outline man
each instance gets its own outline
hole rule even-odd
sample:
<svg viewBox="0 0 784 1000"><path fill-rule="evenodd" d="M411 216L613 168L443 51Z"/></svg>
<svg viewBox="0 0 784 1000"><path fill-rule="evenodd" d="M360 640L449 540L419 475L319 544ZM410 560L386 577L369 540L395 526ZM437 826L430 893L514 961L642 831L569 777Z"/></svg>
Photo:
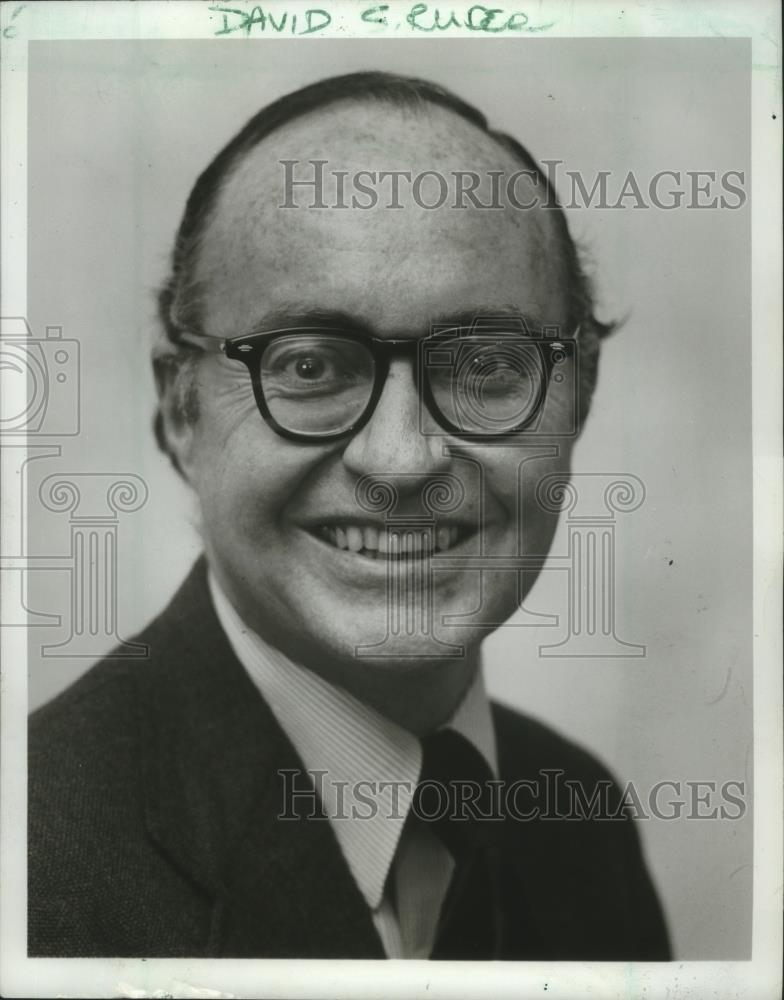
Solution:
<svg viewBox="0 0 784 1000"><path fill-rule="evenodd" d="M512 615L548 554L557 516L537 502L536 487L544 475L568 476L573 425L586 417L603 328L592 318L590 294L563 216L529 154L454 96L426 82L369 72L325 81L290 95L261 111L203 172L190 196L160 303L165 340L156 350L159 441L197 497L205 553L167 610L138 637L150 650L142 665L108 659L34 716L30 726L29 951L36 955L665 960L668 938L634 831L605 772L590 756L537 722L487 702L477 648L489 629ZM433 209L433 190L407 178L464 175L468 170L503 201L488 208L463 196ZM561 790L542 802L542 778L557 774L587 794L610 785L610 817L574 817ZM383 177L397 183L386 204L357 198L360 182ZM340 192L317 190L311 167L326 165ZM519 572L492 568L492 559L519 555ZM426 787L448 805L435 810Z"/></svg>

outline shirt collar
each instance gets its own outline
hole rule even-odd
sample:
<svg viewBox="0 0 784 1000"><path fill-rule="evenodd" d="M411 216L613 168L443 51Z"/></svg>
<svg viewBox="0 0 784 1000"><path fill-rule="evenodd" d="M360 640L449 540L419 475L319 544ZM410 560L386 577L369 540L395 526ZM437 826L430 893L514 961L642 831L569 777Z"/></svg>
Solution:
<svg viewBox="0 0 784 1000"><path fill-rule="evenodd" d="M384 886L411 803L411 797L421 769L421 745L417 737L306 668L294 662L245 626L210 570L207 580L217 617L235 653L297 751L307 771L311 772L321 797L323 807L349 867L370 908L374 910L381 904ZM489 704L480 670L453 715L441 728L453 728L473 744L497 776L496 748Z"/></svg>

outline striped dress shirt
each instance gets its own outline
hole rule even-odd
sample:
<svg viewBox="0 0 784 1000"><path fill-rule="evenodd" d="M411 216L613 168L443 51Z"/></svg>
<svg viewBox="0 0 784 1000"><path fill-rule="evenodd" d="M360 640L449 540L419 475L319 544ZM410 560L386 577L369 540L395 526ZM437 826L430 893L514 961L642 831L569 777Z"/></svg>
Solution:
<svg viewBox="0 0 784 1000"><path fill-rule="evenodd" d="M434 943L440 910L455 866L448 851L423 823L404 828L421 767L422 750L418 738L303 666L295 663L246 627L210 571L209 586L217 617L234 651L311 774L347 865L372 913L373 920L388 958L429 958ZM453 728L473 744L497 777L496 749L491 714L480 670L445 728Z"/></svg>

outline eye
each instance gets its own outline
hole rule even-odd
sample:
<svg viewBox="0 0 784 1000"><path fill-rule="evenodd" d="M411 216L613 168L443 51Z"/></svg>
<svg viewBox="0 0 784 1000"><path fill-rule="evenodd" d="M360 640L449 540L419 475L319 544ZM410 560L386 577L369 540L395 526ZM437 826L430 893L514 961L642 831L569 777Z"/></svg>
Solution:
<svg viewBox="0 0 784 1000"><path fill-rule="evenodd" d="M514 364L508 360L497 358L493 358L488 364L483 364L482 359L476 359L476 369L492 380L500 382L509 381L519 381L526 373L519 364Z"/></svg>
<svg viewBox="0 0 784 1000"><path fill-rule="evenodd" d="M461 391L472 393L504 393L525 391L539 371L534 359L527 351L501 343L484 346L467 354L464 363L457 372L457 382Z"/></svg>
<svg viewBox="0 0 784 1000"><path fill-rule="evenodd" d="M313 397L317 394L336 394L348 392L373 382L373 359L368 350L354 341L328 335L291 335L273 342L263 356L261 368L263 391L302 397Z"/></svg>
<svg viewBox="0 0 784 1000"><path fill-rule="evenodd" d="M300 390L331 386L335 388L342 384L350 383L356 376L355 368L348 357L334 349L332 345L319 345L318 349L310 346L306 350L290 349L281 352L265 366L264 377L268 379L274 379L277 384Z"/></svg>
<svg viewBox="0 0 784 1000"><path fill-rule="evenodd" d="M294 370L299 377L306 381L312 381L323 377L326 370L326 365L323 359L312 355L299 357L294 363Z"/></svg>

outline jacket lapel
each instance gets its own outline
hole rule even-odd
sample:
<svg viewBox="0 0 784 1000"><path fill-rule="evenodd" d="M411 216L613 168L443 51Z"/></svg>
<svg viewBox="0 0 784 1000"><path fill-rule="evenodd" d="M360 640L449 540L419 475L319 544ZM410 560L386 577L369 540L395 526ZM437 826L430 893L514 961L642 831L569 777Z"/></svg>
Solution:
<svg viewBox="0 0 784 1000"><path fill-rule="evenodd" d="M146 822L148 831L170 860L212 900L212 922L205 954L236 957L327 957L382 958L383 950L367 906L350 873L328 821L322 816L307 819L315 799L309 796L296 799L298 818L279 818L286 808L284 780L301 790L311 785L304 774L286 780L280 772L301 770L303 766L291 744L229 646L214 613L206 582L206 564L201 558L169 607L152 626L149 633L150 658L137 670Z"/></svg>

